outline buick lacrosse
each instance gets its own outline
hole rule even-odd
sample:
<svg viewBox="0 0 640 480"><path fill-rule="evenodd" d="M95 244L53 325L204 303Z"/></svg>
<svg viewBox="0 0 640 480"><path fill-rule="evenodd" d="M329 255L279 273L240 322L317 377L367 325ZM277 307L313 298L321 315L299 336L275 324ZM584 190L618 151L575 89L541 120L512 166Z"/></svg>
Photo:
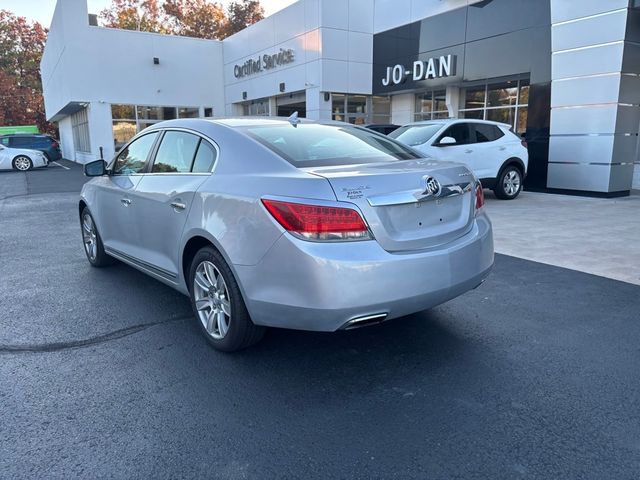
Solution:
<svg viewBox="0 0 640 480"><path fill-rule="evenodd" d="M216 348L230 352L260 341L266 326L323 331L355 328L410 314L441 304L479 285L490 272L494 256L491 224L483 208L484 198L479 182L465 166L423 158L418 152L376 132L342 123L302 121L293 116L288 119L250 118L212 120L192 119L161 122L138 133L109 163L99 160L85 165L85 174L95 177L82 188L79 212L86 257L93 266L102 267L118 259L189 296L197 322L208 341Z"/></svg>

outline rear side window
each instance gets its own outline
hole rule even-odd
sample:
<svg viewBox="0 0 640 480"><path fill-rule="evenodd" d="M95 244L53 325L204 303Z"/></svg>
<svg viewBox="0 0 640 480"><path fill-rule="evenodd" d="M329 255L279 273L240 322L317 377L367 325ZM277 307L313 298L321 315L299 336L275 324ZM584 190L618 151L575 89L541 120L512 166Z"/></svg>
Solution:
<svg viewBox="0 0 640 480"><path fill-rule="evenodd" d="M176 131L167 131L164 136L158 149L152 169L152 173L187 173L191 171L191 167L194 159L200 138L192 134Z"/></svg>
<svg viewBox="0 0 640 480"><path fill-rule="evenodd" d="M495 141L505 135L498 126L487 124L479 124L474 124L475 136L475 141L479 143Z"/></svg>
<svg viewBox="0 0 640 480"><path fill-rule="evenodd" d="M0 138L0 143L2 143L2 145L7 146L9 145L9 138L5 137L4 138Z"/></svg>
<svg viewBox="0 0 640 480"><path fill-rule="evenodd" d="M377 133L358 127L312 124L300 124L295 127L288 125L249 127L244 129L251 137L266 146L296 167L310 167L374 163L419 158L417 154L401 144Z"/></svg>
<svg viewBox="0 0 640 480"><path fill-rule="evenodd" d="M129 175L130 174L140 173L144 168L150 152L158 135L158 132L154 132L142 136L136 139L120 152L115 162L113 170L115 174Z"/></svg>
<svg viewBox="0 0 640 480"><path fill-rule="evenodd" d="M439 142L445 137L453 137L456 141L456 145L462 145L472 143L471 140L470 127L468 123L459 123L451 126L439 137L438 142Z"/></svg>
<svg viewBox="0 0 640 480"><path fill-rule="evenodd" d="M192 172L195 173L210 173L216 160L217 154L216 150L207 142L203 140L201 140L197 151L193 165Z"/></svg>
<svg viewBox="0 0 640 480"><path fill-rule="evenodd" d="M30 146L33 142L34 139L31 137L12 137L11 140L10 145L17 148L26 147Z"/></svg>

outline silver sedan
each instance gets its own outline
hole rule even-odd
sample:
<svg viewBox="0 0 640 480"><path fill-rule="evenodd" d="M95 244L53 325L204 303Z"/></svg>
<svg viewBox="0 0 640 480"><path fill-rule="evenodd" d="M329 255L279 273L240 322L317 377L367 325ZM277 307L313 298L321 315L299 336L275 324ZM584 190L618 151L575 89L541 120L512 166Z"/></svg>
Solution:
<svg viewBox="0 0 640 480"><path fill-rule="evenodd" d="M447 301L479 285L489 273L494 259L491 224L483 208L484 200L480 183L463 164L436 162L395 141L370 130L335 122L322 123L289 119L242 118L220 120L176 120L159 123L137 134L109 164L101 160L85 165L85 174L95 177L82 188L79 211L86 255L90 263L98 268L118 259L191 297L194 314L206 338L217 350L234 351L259 341L268 326L330 332L372 324L427 309Z"/></svg>

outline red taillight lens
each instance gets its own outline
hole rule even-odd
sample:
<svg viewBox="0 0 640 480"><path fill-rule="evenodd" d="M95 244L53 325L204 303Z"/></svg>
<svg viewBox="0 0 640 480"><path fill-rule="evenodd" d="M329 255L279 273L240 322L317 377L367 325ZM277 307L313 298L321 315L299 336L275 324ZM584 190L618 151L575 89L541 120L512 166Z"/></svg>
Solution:
<svg viewBox="0 0 640 480"><path fill-rule="evenodd" d="M58 148L59 146L58 142L54 141L52 143L52 147L54 148Z"/></svg>
<svg viewBox="0 0 640 480"><path fill-rule="evenodd" d="M484 205L485 201L484 200L484 195L482 185L478 183L476 187L475 194L475 207L476 213L482 209Z"/></svg>
<svg viewBox="0 0 640 480"><path fill-rule="evenodd" d="M324 206L262 199L262 202L271 215L276 219L281 226L291 233L302 238L310 240L362 240L371 238L368 228L361 216L356 210L349 208Z"/></svg>

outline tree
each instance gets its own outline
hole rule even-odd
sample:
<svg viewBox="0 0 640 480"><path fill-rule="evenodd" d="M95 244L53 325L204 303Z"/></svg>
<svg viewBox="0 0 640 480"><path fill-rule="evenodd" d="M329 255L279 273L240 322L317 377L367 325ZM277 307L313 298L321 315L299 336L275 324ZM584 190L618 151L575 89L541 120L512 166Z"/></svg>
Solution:
<svg viewBox="0 0 640 480"><path fill-rule="evenodd" d="M172 33L167 24L167 20L163 9L157 0L112 0L111 6L102 10L99 15L102 21L104 26L108 27L157 33Z"/></svg>
<svg viewBox="0 0 640 480"><path fill-rule="evenodd" d="M260 4L259 0L241 0L233 1L225 11L220 3L206 0L112 0L112 4L107 8L101 11L99 15L103 25L108 27L178 35L208 39L223 39L264 18L264 11Z"/></svg>
<svg viewBox="0 0 640 480"><path fill-rule="evenodd" d="M231 2L228 8L227 20L218 38L226 38L259 21L264 18L264 10L260 4L259 0L242 0Z"/></svg>
<svg viewBox="0 0 640 480"><path fill-rule="evenodd" d="M166 0L163 6L165 12L171 24L171 32L177 35L209 39L215 39L220 38L219 35L222 27L226 24L227 20L225 13L220 4L216 3L212 3L206 0Z"/></svg>
<svg viewBox="0 0 640 480"><path fill-rule="evenodd" d="M36 124L42 132L53 133L56 127L46 121L40 75L40 63L48 31L37 22L28 22L26 18L17 16L6 10L0 10L0 125L13 125Z"/></svg>

